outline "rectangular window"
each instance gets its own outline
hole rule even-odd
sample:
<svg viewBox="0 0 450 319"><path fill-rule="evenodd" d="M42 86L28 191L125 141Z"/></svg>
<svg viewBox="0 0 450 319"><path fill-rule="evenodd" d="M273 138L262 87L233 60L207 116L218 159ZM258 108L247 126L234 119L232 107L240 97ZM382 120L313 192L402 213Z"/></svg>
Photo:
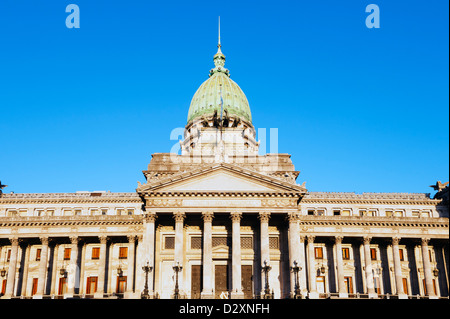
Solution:
<svg viewBox="0 0 450 319"><path fill-rule="evenodd" d="M117 284L116 293L124 293L126 290L127 276L118 276L117 279Z"/></svg>
<svg viewBox="0 0 450 319"><path fill-rule="evenodd" d="M385 212L387 217L392 217L393 215L393 211L387 211Z"/></svg>
<svg viewBox="0 0 450 319"><path fill-rule="evenodd" d="M7 254L7 260L5 261L9 262L10 261L11 253L11 249L8 249Z"/></svg>
<svg viewBox="0 0 450 319"><path fill-rule="evenodd" d="M377 253L376 248L371 248L370 250L371 256L371 260L377 260Z"/></svg>
<svg viewBox="0 0 450 319"><path fill-rule="evenodd" d="M164 249L174 249L175 243L175 237L171 236L166 236L164 240Z"/></svg>
<svg viewBox="0 0 450 319"><path fill-rule="evenodd" d="M197 236L193 236L191 239L191 249L196 250L201 249L202 245L202 237Z"/></svg>
<svg viewBox="0 0 450 319"><path fill-rule="evenodd" d="M317 213L318 216L324 216L325 215L325 211L323 210L318 210Z"/></svg>
<svg viewBox="0 0 450 319"><path fill-rule="evenodd" d="M269 248L272 249L279 249L279 238L277 237L269 237Z"/></svg>
<svg viewBox="0 0 450 319"><path fill-rule="evenodd" d="M38 282L38 278L33 278L32 283L32 296L34 296L36 294L37 290Z"/></svg>
<svg viewBox="0 0 450 319"><path fill-rule="evenodd" d="M65 248L64 251L64 260L70 260L71 254L71 248Z"/></svg>
<svg viewBox="0 0 450 319"><path fill-rule="evenodd" d="M315 258L318 259L323 259L323 251L322 247L315 247Z"/></svg>
<svg viewBox="0 0 450 319"><path fill-rule="evenodd" d="M338 216L342 214L341 213L340 210L333 210L333 214L334 216Z"/></svg>
<svg viewBox="0 0 450 319"><path fill-rule="evenodd" d="M314 216L314 210L308 210L308 215L312 216L313 214Z"/></svg>
<svg viewBox="0 0 450 319"><path fill-rule="evenodd" d="M41 249L39 248L37 249L36 250L36 259L34 260L39 261L40 261L41 255Z"/></svg>
<svg viewBox="0 0 450 319"><path fill-rule="evenodd" d="M420 217L420 212L418 211L412 211L412 217Z"/></svg>
<svg viewBox="0 0 450 319"><path fill-rule="evenodd" d="M119 250L119 259L125 259L127 258L128 248L129 247L120 247Z"/></svg>
<svg viewBox="0 0 450 319"><path fill-rule="evenodd" d="M342 255L344 260L349 260L350 258L350 249L348 248L342 248Z"/></svg>
<svg viewBox="0 0 450 319"><path fill-rule="evenodd" d="M402 278L403 288L403 292L408 295L409 294L408 289L408 282L407 278Z"/></svg>
<svg viewBox="0 0 450 319"><path fill-rule="evenodd" d="M99 259L100 255L100 248L98 247L93 247L92 250L92 259Z"/></svg>
<svg viewBox="0 0 450 319"><path fill-rule="evenodd" d="M394 217L402 217L403 215L403 211L395 211L394 213Z"/></svg>
<svg viewBox="0 0 450 319"><path fill-rule="evenodd" d="M7 281L5 278L2 282L1 290L1 294L4 295L6 290L6 285Z"/></svg>
<svg viewBox="0 0 450 319"><path fill-rule="evenodd" d="M343 210L341 214L343 216L350 216L350 210Z"/></svg>
<svg viewBox="0 0 450 319"><path fill-rule="evenodd" d="M399 251L400 261L404 261L404 253L403 249L399 249Z"/></svg>

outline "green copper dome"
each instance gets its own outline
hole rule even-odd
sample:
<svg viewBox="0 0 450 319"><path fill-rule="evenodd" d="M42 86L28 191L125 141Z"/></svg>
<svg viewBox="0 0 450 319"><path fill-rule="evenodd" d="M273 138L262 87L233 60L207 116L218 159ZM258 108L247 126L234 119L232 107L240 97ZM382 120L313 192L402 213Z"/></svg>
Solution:
<svg viewBox="0 0 450 319"><path fill-rule="evenodd" d="M215 68L210 71L209 79L202 83L192 98L188 114L188 123L203 116L213 115L215 109L220 116L221 108L221 95L223 100L223 110L227 110L229 116L236 116L251 123L251 114L248 101L244 93L236 82L230 79L229 72L224 66L225 62L225 57L221 51L219 42L217 54L214 57Z"/></svg>

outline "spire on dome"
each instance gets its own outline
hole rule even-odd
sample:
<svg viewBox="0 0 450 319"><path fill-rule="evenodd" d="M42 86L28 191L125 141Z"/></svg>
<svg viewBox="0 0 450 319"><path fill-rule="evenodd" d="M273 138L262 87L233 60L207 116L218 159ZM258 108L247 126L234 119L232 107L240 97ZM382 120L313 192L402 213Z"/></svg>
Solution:
<svg viewBox="0 0 450 319"><path fill-rule="evenodd" d="M214 56L214 62L215 68L211 70L210 71L210 76L217 72L222 72L229 76L229 70L224 67L225 61L225 55L221 52L221 48L220 27L220 17L219 15L218 30L218 46L217 44L218 49L217 53Z"/></svg>

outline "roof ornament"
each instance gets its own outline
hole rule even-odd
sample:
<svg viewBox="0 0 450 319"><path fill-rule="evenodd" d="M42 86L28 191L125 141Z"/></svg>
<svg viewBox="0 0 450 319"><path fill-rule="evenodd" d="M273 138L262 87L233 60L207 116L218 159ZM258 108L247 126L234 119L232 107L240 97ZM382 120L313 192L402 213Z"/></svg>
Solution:
<svg viewBox="0 0 450 319"><path fill-rule="evenodd" d="M8 186L9 185L3 185L1 181L0 182L0 198L3 192L2 191L3 187L4 188Z"/></svg>
<svg viewBox="0 0 450 319"><path fill-rule="evenodd" d="M210 78L214 73L220 72L224 73L228 76L230 76L229 74L229 70L224 67L225 61L225 55L222 53L221 48L220 26L220 17L219 15L218 26L218 46L217 44L218 50L216 54L215 54L213 59L214 61L215 68L210 70L210 75L209 73Z"/></svg>

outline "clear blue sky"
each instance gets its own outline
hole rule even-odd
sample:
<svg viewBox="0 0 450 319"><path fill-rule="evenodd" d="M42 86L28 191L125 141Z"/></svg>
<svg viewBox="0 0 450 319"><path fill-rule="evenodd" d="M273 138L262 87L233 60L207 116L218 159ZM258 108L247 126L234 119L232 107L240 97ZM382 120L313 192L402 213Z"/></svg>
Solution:
<svg viewBox="0 0 450 319"><path fill-rule="evenodd" d="M82 190L134 191L154 152L170 152L174 142L169 136L173 128L185 126L191 98L212 67L217 41L217 16L222 16L222 47L232 79L238 83L248 97L255 128L278 128L280 153L290 153L297 170L301 171L298 182L306 181L309 191L380 192L434 192L428 185L449 180L449 82L448 1L321 0L309 1L245 1L51 0L0 0L0 180L9 186L4 192L72 192ZM373 2L380 7L381 29L367 29L365 6ZM72 2L80 7L80 29L67 29L65 8Z"/></svg>

